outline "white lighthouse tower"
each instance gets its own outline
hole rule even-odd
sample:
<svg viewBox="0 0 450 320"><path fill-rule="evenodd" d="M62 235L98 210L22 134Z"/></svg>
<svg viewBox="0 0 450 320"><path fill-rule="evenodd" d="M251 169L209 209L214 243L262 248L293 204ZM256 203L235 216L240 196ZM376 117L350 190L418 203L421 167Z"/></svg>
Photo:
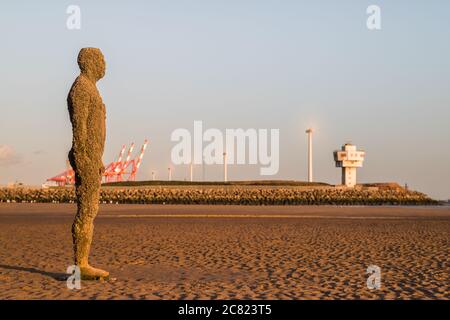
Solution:
<svg viewBox="0 0 450 320"><path fill-rule="evenodd" d="M343 148L334 152L334 159L336 163L336 167L342 167L342 184L348 187L354 187L356 184L356 169L362 167L365 155L365 151L358 151L355 145L349 144L347 143L341 147Z"/></svg>

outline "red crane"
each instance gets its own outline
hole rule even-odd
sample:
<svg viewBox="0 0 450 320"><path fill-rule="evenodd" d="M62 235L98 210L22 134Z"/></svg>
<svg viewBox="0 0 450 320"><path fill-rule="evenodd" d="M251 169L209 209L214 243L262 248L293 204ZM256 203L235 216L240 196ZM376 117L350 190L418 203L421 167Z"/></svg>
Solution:
<svg viewBox="0 0 450 320"><path fill-rule="evenodd" d="M112 182L115 175L116 170L118 170L118 168L121 165L126 146L124 144L119 154L118 160L115 162L110 163L109 165L105 167L104 178L105 178L105 182Z"/></svg>
<svg viewBox="0 0 450 320"><path fill-rule="evenodd" d="M148 144L148 140L145 140L144 144L142 147L138 158L134 160L133 161L132 171L131 172L128 180L131 181L135 181L136 174L142 162L143 157Z"/></svg>
<svg viewBox="0 0 450 320"><path fill-rule="evenodd" d="M68 184L74 184L75 182L75 174L73 170L70 165L69 161L67 160L66 159L66 164L67 170L54 177L47 179L47 181L51 181L55 182L59 186L64 186Z"/></svg>

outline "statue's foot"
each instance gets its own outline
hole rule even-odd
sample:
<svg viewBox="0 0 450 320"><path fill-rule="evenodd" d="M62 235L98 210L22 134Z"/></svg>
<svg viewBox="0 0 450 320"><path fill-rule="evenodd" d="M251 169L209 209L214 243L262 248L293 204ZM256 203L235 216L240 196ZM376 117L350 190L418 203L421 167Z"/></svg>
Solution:
<svg viewBox="0 0 450 320"><path fill-rule="evenodd" d="M100 269L94 268L88 265L89 266L84 266L80 267L81 276L81 280L108 280L109 276L109 272Z"/></svg>

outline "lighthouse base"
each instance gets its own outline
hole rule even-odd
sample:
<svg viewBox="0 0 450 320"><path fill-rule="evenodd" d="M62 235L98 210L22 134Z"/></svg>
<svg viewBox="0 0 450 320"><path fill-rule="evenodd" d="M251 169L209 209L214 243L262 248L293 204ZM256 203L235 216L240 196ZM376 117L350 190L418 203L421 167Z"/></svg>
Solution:
<svg viewBox="0 0 450 320"><path fill-rule="evenodd" d="M343 168L342 169L342 184L348 187L354 187L356 184L356 167L345 167Z"/></svg>

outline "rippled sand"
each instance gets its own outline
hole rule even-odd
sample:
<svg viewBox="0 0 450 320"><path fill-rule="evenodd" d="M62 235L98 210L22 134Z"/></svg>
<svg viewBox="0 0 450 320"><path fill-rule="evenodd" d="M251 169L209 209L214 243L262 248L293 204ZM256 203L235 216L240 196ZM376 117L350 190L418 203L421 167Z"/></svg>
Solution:
<svg viewBox="0 0 450 320"><path fill-rule="evenodd" d="M450 299L449 272L450 209L443 207L275 207L103 205L96 221L95 237L91 257L92 264L110 271L113 279L106 282L82 282L82 290L69 291L63 278L72 256L70 228L75 209L73 205L27 204L0 204L0 299L334 299ZM368 290L366 269L370 264L381 267L382 287L377 290Z"/></svg>

